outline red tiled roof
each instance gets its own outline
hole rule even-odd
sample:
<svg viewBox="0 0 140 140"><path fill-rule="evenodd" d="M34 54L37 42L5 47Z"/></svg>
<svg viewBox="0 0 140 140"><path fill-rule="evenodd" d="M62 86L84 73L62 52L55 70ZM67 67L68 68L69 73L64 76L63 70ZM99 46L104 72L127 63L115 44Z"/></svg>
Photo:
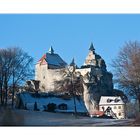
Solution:
<svg viewBox="0 0 140 140"><path fill-rule="evenodd" d="M104 112L102 111L97 111L90 113L90 115L94 115L103 116L104 114Z"/></svg>
<svg viewBox="0 0 140 140"><path fill-rule="evenodd" d="M46 59L46 55L45 53L39 61L43 61L41 60Z"/></svg>

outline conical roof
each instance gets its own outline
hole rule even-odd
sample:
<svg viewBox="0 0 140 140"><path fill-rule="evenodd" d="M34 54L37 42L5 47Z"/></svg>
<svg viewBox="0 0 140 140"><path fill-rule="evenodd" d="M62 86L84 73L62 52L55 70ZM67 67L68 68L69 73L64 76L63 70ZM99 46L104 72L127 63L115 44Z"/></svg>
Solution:
<svg viewBox="0 0 140 140"><path fill-rule="evenodd" d="M51 46L48 52L48 53L53 54L54 54L54 49L51 47L53 46Z"/></svg>
<svg viewBox="0 0 140 140"><path fill-rule="evenodd" d="M70 62L70 66L75 66L75 64L76 66L75 61L73 57L71 64Z"/></svg>
<svg viewBox="0 0 140 140"><path fill-rule="evenodd" d="M95 49L93 45L93 43L91 43L89 50L91 51L95 51Z"/></svg>

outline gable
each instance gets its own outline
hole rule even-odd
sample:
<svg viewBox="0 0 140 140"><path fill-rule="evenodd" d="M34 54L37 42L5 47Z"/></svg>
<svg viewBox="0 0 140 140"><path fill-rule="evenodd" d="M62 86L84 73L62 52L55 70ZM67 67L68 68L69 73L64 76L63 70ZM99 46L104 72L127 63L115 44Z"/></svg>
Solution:
<svg viewBox="0 0 140 140"><path fill-rule="evenodd" d="M46 53L46 62L48 63L48 67L50 65L51 66L55 66L62 67L62 68L66 66L68 64L57 54L52 54Z"/></svg>
<svg viewBox="0 0 140 140"><path fill-rule="evenodd" d="M37 61L41 64L39 65L44 65L48 64L48 68L51 69L64 68L68 65L67 64L58 54L54 54L53 52L53 54L47 53L46 54L45 53L39 61Z"/></svg>

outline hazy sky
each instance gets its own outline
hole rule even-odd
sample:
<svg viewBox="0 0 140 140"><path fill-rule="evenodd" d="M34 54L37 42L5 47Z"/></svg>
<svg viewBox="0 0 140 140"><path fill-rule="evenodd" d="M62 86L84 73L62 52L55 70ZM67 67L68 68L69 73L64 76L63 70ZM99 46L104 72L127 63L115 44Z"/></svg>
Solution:
<svg viewBox="0 0 140 140"><path fill-rule="evenodd" d="M48 14L39 15L33 14L35 15L11 15L13 14L8 15L4 15L0 14L0 48L4 48L12 46L17 46L21 47L32 56L34 57L34 63L45 53L46 53L51 45L52 45L56 53L60 54L60 56L69 64L73 57L74 57L78 66L82 65L88 53L88 49L92 41L97 53L101 55L106 62L107 66L109 71L112 68L108 65L111 63L111 59L115 58L118 52L120 47L123 46L124 42L131 40L136 40L140 41L140 15L105 15L107 14L100 15L96 14L82 15L74 15L68 14L58 15L60 14L52 15L53 14L47 15Z"/></svg>

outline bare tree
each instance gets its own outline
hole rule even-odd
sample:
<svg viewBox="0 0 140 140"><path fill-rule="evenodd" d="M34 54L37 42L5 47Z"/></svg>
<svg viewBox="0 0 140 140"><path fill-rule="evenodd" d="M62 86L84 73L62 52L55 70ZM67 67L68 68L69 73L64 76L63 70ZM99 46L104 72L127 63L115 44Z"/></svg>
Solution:
<svg viewBox="0 0 140 140"><path fill-rule="evenodd" d="M40 81L36 80L29 80L27 81L26 82L24 88L25 91L37 93L40 91L39 87Z"/></svg>
<svg viewBox="0 0 140 140"><path fill-rule="evenodd" d="M8 86L8 82L10 78L10 72L11 60L12 62L11 57L11 53L6 49L1 49L0 52L0 67L1 65L0 72L1 87L1 103L4 104L4 101L6 105L7 103L7 98Z"/></svg>
<svg viewBox="0 0 140 140"><path fill-rule="evenodd" d="M72 97L74 101L74 105L75 117L77 117L77 109L76 102L75 98L76 99L80 101L81 97L83 98L83 94L84 90L83 85L83 78L81 74L80 76L80 73L75 71L75 70L72 72L71 72L68 70L67 70L63 73L65 73L63 76L63 80L59 81L57 81L56 80L55 85L57 92L59 92L68 93L70 97Z"/></svg>
<svg viewBox="0 0 140 140"><path fill-rule="evenodd" d="M30 56L25 52L22 49L18 48L12 48L13 57L12 60L13 60L12 63L12 74L11 72L13 89L12 94L12 105L13 107L14 100L15 86L20 84L24 81L25 81L29 78L33 76L33 70L32 66L33 58Z"/></svg>
<svg viewBox="0 0 140 140"><path fill-rule="evenodd" d="M0 81L1 103L3 104L5 99L5 104L7 104L7 94L10 87L12 87L12 107L14 103L15 89L18 85L22 84L22 82L26 80L30 77L33 76L33 70L32 66L33 58L30 56L20 48L15 47L15 48L0 49Z"/></svg>
<svg viewBox="0 0 140 140"><path fill-rule="evenodd" d="M74 71L73 76L71 80L71 76L70 76L68 71L67 70L63 76L63 80L59 81L61 80L55 82L56 92L70 93L68 94L72 96L72 93L77 97L83 96L83 89L84 91L83 86L83 79L82 75L78 75L77 77L77 72L75 72Z"/></svg>
<svg viewBox="0 0 140 140"><path fill-rule="evenodd" d="M139 101L139 111L140 109L140 43L136 41L133 42L129 41L131 42L126 42L123 48L122 47L116 59L115 58L112 62L113 69L114 68L115 82L118 83L119 87L125 91L125 93L134 97Z"/></svg>

